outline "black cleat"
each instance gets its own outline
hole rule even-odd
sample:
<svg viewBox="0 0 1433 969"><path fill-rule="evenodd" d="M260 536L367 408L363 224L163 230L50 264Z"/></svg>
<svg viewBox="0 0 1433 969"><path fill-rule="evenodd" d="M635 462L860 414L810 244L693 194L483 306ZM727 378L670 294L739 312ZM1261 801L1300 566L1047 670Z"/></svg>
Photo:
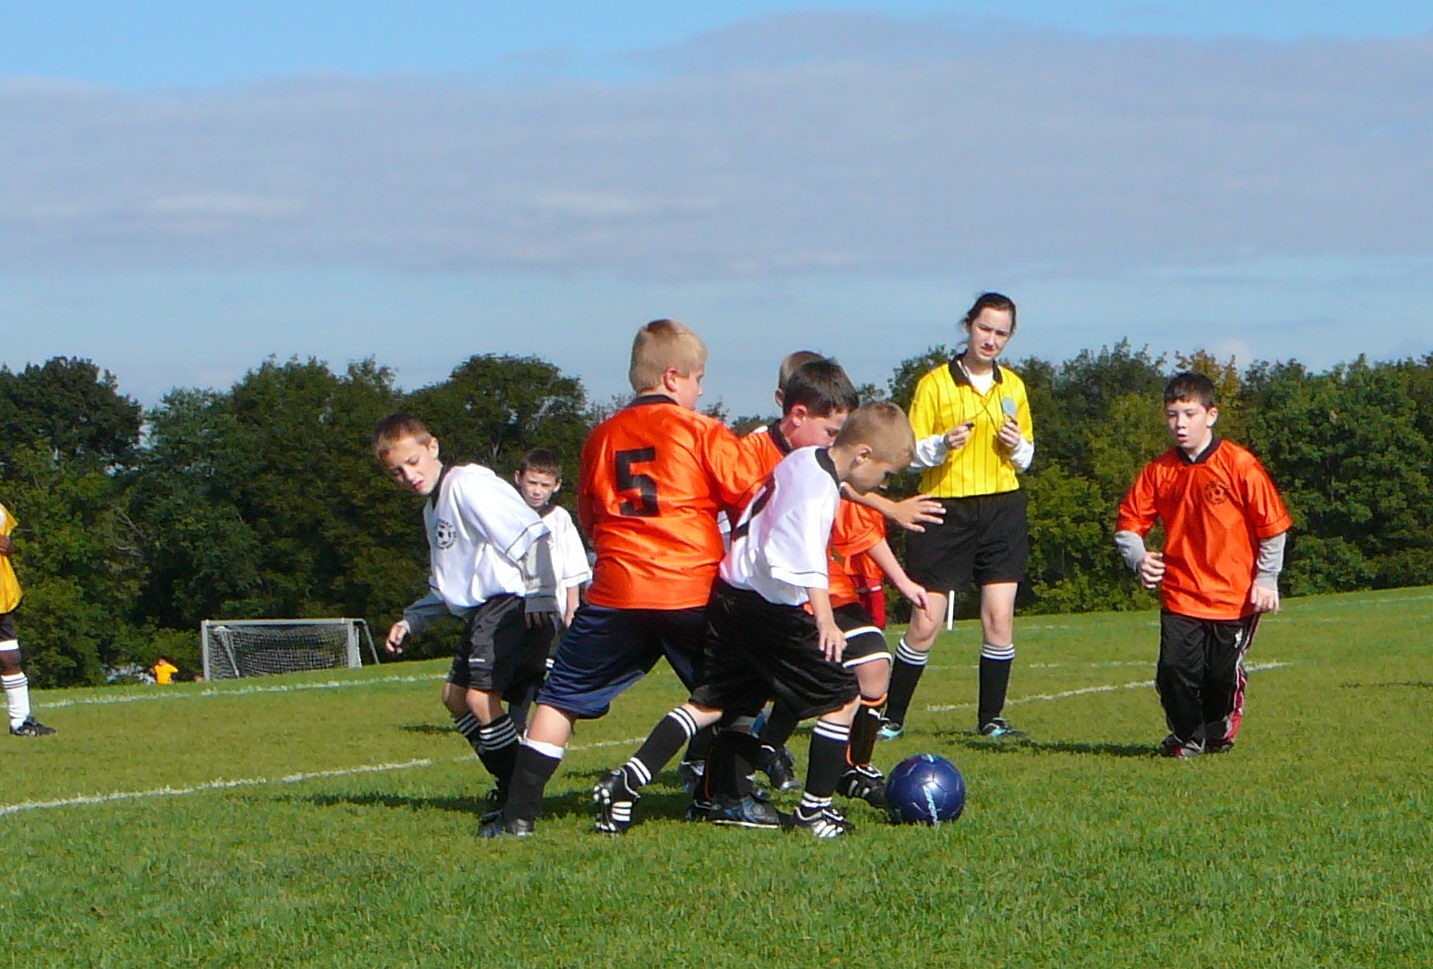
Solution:
<svg viewBox="0 0 1433 969"><path fill-rule="evenodd" d="M766 798L753 794L738 798L721 795L709 800L694 800L687 810L686 819L690 821L703 821L718 825L760 829L779 829L783 824L783 816Z"/></svg>
<svg viewBox="0 0 1433 969"><path fill-rule="evenodd" d="M13 736L36 737L56 734L56 730L41 723L32 716L28 716L19 726L11 726L10 732Z"/></svg>
<svg viewBox="0 0 1433 969"><path fill-rule="evenodd" d="M839 812L829 806L808 816L798 805L790 825L793 829L804 831L819 839L828 839L841 837L853 832L856 828Z"/></svg>
<svg viewBox="0 0 1433 969"><path fill-rule="evenodd" d="M794 760L788 747L778 749L768 745L761 745L762 762L759 766L767 776L772 788L777 791L787 791L797 789L801 786L795 775Z"/></svg>
<svg viewBox="0 0 1433 969"><path fill-rule="evenodd" d="M595 827L597 831L608 834L623 834L631 826L634 804L641 796L629 787L624 768L617 768L600 780L593 788L593 799L596 805L597 817Z"/></svg>
<svg viewBox="0 0 1433 969"><path fill-rule="evenodd" d="M873 807L882 808L887 806L885 781L882 772L868 764L849 768L838 781L836 791L847 798L864 800Z"/></svg>
<svg viewBox="0 0 1433 969"><path fill-rule="evenodd" d="M519 818L508 822L503 821L501 813L495 818L481 824L478 831L478 836L485 839L510 837L523 838L533 836L535 829L534 821Z"/></svg>

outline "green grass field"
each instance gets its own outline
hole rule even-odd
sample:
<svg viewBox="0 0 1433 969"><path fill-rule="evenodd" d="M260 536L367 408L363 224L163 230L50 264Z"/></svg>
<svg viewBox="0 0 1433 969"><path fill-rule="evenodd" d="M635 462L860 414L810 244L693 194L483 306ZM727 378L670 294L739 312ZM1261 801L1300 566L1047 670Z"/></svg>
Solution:
<svg viewBox="0 0 1433 969"><path fill-rule="evenodd" d="M223 683L37 693L36 711L59 735L32 740L5 737L0 833L4 864L0 916L10 966L665 966L1220 967L1426 967L1433 963L1433 753L1433 588L1295 600L1263 623L1254 646L1246 725L1234 753L1179 763L1153 756L1164 725L1151 685L1158 621L1153 613L1023 618L1008 715L1034 739L1002 746L973 736L976 636L968 623L938 644L904 738L876 749L880 767L920 750L944 753L962 769L970 791L965 817L939 828L895 827L861 803L846 805L858 831L842 841L687 825L670 771L650 787L631 833L615 839L592 834L588 789L601 772L621 762L682 691L665 667L624 697L608 719L583 725L549 793L537 838L486 842L475 839L475 799L489 784L437 702L444 662ZM793 746L804 763L804 732Z"/></svg>

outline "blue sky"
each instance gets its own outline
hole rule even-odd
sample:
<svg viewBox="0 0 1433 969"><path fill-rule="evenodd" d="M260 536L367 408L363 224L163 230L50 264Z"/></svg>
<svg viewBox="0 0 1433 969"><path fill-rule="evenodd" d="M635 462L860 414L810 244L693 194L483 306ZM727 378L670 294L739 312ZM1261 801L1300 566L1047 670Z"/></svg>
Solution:
<svg viewBox="0 0 1433 969"><path fill-rule="evenodd" d="M1427 4L907 2L796 6L780 2L580 4L526 3L7 3L0 30L0 314L11 369L61 354L93 358L147 405L175 386L226 387L266 357L317 356L336 368L369 355L395 368L404 388L434 382L473 352L535 353L582 377L597 400L623 392L629 335L647 318L676 315L704 334L713 352L707 390L737 414L765 410L776 360L801 346L836 354L857 379L883 384L898 361L956 337L953 321L981 289L1008 291L1022 308L1012 354L1056 361L1124 339L1159 352L1208 350L1243 361L1297 358L1318 370L1361 354L1383 359L1433 352L1433 210L1427 185L1433 139L1433 14Z"/></svg>

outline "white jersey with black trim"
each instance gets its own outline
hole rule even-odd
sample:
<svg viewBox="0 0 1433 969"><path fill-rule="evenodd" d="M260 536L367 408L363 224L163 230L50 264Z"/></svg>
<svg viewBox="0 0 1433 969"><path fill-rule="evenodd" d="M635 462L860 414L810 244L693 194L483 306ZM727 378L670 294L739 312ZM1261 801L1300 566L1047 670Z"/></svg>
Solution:
<svg viewBox="0 0 1433 969"><path fill-rule="evenodd" d="M533 543L522 562L529 611L559 611L565 605L566 589L580 586L591 579L591 571L583 542L570 514L560 506L550 505L538 513L550 532L546 539Z"/></svg>
<svg viewBox="0 0 1433 969"><path fill-rule="evenodd" d="M808 447L793 451L777 465L766 485L749 504L733 531L731 547L720 567L720 577L732 587L758 592L770 603L799 606L808 602L807 588L829 588L827 548L840 499L839 481L826 448Z"/></svg>
<svg viewBox="0 0 1433 969"><path fill-rule="evenodd" d="M550 532L546 524L507 481L499 478L488 468L471 464L446 467L423 512L430 552L430 588L439 595L450 611L459 615L494 596L507 593L523 596L527 587L519 564L533 543Z"/></svg>

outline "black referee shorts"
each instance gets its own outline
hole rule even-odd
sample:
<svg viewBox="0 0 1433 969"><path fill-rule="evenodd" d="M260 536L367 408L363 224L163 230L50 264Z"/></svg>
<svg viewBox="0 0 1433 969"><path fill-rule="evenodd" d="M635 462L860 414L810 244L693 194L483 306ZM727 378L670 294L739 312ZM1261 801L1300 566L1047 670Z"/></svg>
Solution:
<svg viewBox="0 0 1433 969"><path fill-rule="evenodd" d="M1021 490L961 498L939 499L946 510L941 524L925 526L925 532L906 535L906 571L912 580L933 591L957 590L997 583L1018 582L1024 579L1029 555L1029 535L1026 494Z"/></svg>

